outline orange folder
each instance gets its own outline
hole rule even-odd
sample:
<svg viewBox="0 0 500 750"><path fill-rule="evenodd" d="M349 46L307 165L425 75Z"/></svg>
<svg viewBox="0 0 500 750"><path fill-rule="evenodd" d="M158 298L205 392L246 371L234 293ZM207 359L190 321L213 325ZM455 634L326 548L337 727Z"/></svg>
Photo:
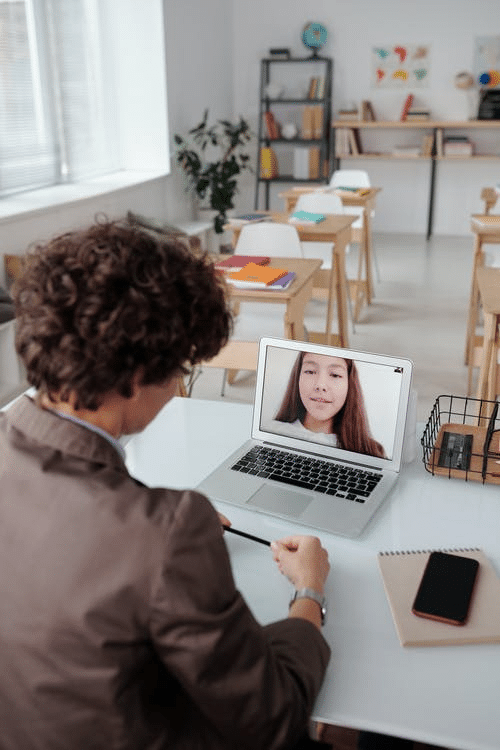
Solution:
<svg viewBox="0 0 500 750"><path fill-rule="evenodd" d="M287 269L281 269L268 266L259 265L251 261L243 267L240 271L229 274L228 279L231 281L249 282L257 285L266 286L271 284L288 273Z"/></svg>

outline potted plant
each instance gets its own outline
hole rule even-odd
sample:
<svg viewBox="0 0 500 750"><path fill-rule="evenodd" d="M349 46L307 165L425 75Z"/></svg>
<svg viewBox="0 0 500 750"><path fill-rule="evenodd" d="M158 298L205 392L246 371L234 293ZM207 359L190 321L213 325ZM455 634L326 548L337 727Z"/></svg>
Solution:
<svg viewBox="0 0 500 750"><path fill-rule="evenodd" d="M188 177L188 190L193 190L199 202L216 211L214 222L215 233L223 233L223 226L227 220L227 210L234 208L233 200L238 188L237 178L240 173L247 169L251 171L250 158L246 148L252 136L249 124L241 117L235 125L227 120L218 120L212 125L208 125L208 108L200 123L189 131L187 140L176 133L173 138L177 146L176 161Z"/></svg>

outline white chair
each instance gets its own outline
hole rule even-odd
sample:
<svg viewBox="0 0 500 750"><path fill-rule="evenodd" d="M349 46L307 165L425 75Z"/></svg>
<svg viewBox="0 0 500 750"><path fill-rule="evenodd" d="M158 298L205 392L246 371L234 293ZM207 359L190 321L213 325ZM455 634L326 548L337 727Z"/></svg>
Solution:
<svg viewBox="0 0 500 750"><path fill-rule="evenodd" d="M336 194L319 191L314 191L299 196L295 207L295 211L301 210L313 213L332 214L346 214L341 198ZM322 269L332 271L332 243L320 242L302 242L303 255L307 258L322 258L322 267L315 277L319 283L315 283L314 291L323 293L326 287L330 289L330 279L328 274L327 281L321 278L325 276L321 273ZM353 332L355 332L354 319L349 283L346 278L346 290ZM350 249L350 245L346 246L346 254Z"/></svg>
<svg viewBox="0 0 500 750"><path fill-rule="evenodd" d="M296 228L290 225L264 221L253 224L247 224L242 227L235 250L235 254L248 255L265 255L273 257L303 257L302 247Z"/></svg>
<svg viewBox="0 0 500 750"><path fill-rule="evenodd" d="M235 330L233 336L226 346L212 361L202 363L206 366L225 369L220 395L224 395L226 381L231 384L239 370L255 371L257 365L258 341L249 339L267 335L283 336L283 312L282 305L275 305L252 303L242 303L235 308ZM253 224L247 224L242 227L234 252L239 255L264 255L272 257L303 257L302 246L296 228L290 225L268 222L261 222Z"/></svg>
<svg viewBox="0 0 500 750"><path fill-rule="evenodd" d="M355 169L339 169L333 173L329 183L330 187L336 188L340 187L367 188L371 187L371 182L368 174L365 170ZM351 207L346 207L346 213L360 216L361 223L355 222L352 229L362 228L363 214L363 209L353 206ZM373 250L373 258L377 277L377 281L380 281L380 274L375 250ZM371 210L371 218L375 217L375 211Z"/></svg>

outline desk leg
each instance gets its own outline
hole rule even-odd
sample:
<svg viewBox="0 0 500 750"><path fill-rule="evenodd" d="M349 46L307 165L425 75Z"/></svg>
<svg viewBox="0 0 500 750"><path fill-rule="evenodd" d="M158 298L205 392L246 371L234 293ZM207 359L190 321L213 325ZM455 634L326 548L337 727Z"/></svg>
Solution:
<svg viewBox="0 0 500 750"><path fill-rule="evenodd" d="M497 316L484 312L484 332L482 353L477 388L477 398L481 399L494 400L495 396L491 392L496 390L496 360L497 356L496 345L496 336Z"/></svg>
<svg viewBox="0 0 500 750"><path fill-rule="evenodd" d="M484 253L482 249L482 239L480 235L476 233L474 244L474 255L468 316L465 351L465 365L472 363L475 341L475 333L479 310L480 298L477 280L477 268L484 266Z"/></svg>
<svg viewBox="0 0 500 750"><path fill-rule="evenodd" d="M373 255L372 236L371 213L371 203L365 207L364 216L364 236L365 256L366 270L367 292L367 304L370 304L374 295L373 273L372 264Z"/></svg>
<svg viewBox="0 0 500 750"><path fill-rule="evenodd" d="M335 243L332 252L332 266L330 288L328 302L326 328L326 341L331 346L331 327L333 315L333 309L334 299L336 296L337 302L338 330L339 342L339 347L349 347L348 338L347 319L348 315L347 300L347 285L345 263L345 249L350 239L351 233L350 227L337 233L335 239Z"/></svg>
<svg viewBox="0 0 500 750"><path fill-rule="evenodd" d="M308 283L304 285L298 294L288 301L284 318L284 336L289 339L305 341L307 338L304 326L304 319L305 307L312 296L313 284L313 278L311 278Z"/></svg>

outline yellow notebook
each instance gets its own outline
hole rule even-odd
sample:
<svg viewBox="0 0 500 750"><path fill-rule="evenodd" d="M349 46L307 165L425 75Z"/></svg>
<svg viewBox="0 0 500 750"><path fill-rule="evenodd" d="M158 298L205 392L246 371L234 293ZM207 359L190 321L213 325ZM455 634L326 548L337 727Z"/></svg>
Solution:
<svg viewBox="0 0 500 750"><path fill-rule="evenodd" d="M402 646L438 646L483 643L500 643L500 580L488 559L480 549L454 550L442 550L478 560L480 564L478 576L467 623L463 626L457 626L424 619L413 614L411 609L430 551L402 552L381 552L378 556L378 562L397 633Z"/></svg>

